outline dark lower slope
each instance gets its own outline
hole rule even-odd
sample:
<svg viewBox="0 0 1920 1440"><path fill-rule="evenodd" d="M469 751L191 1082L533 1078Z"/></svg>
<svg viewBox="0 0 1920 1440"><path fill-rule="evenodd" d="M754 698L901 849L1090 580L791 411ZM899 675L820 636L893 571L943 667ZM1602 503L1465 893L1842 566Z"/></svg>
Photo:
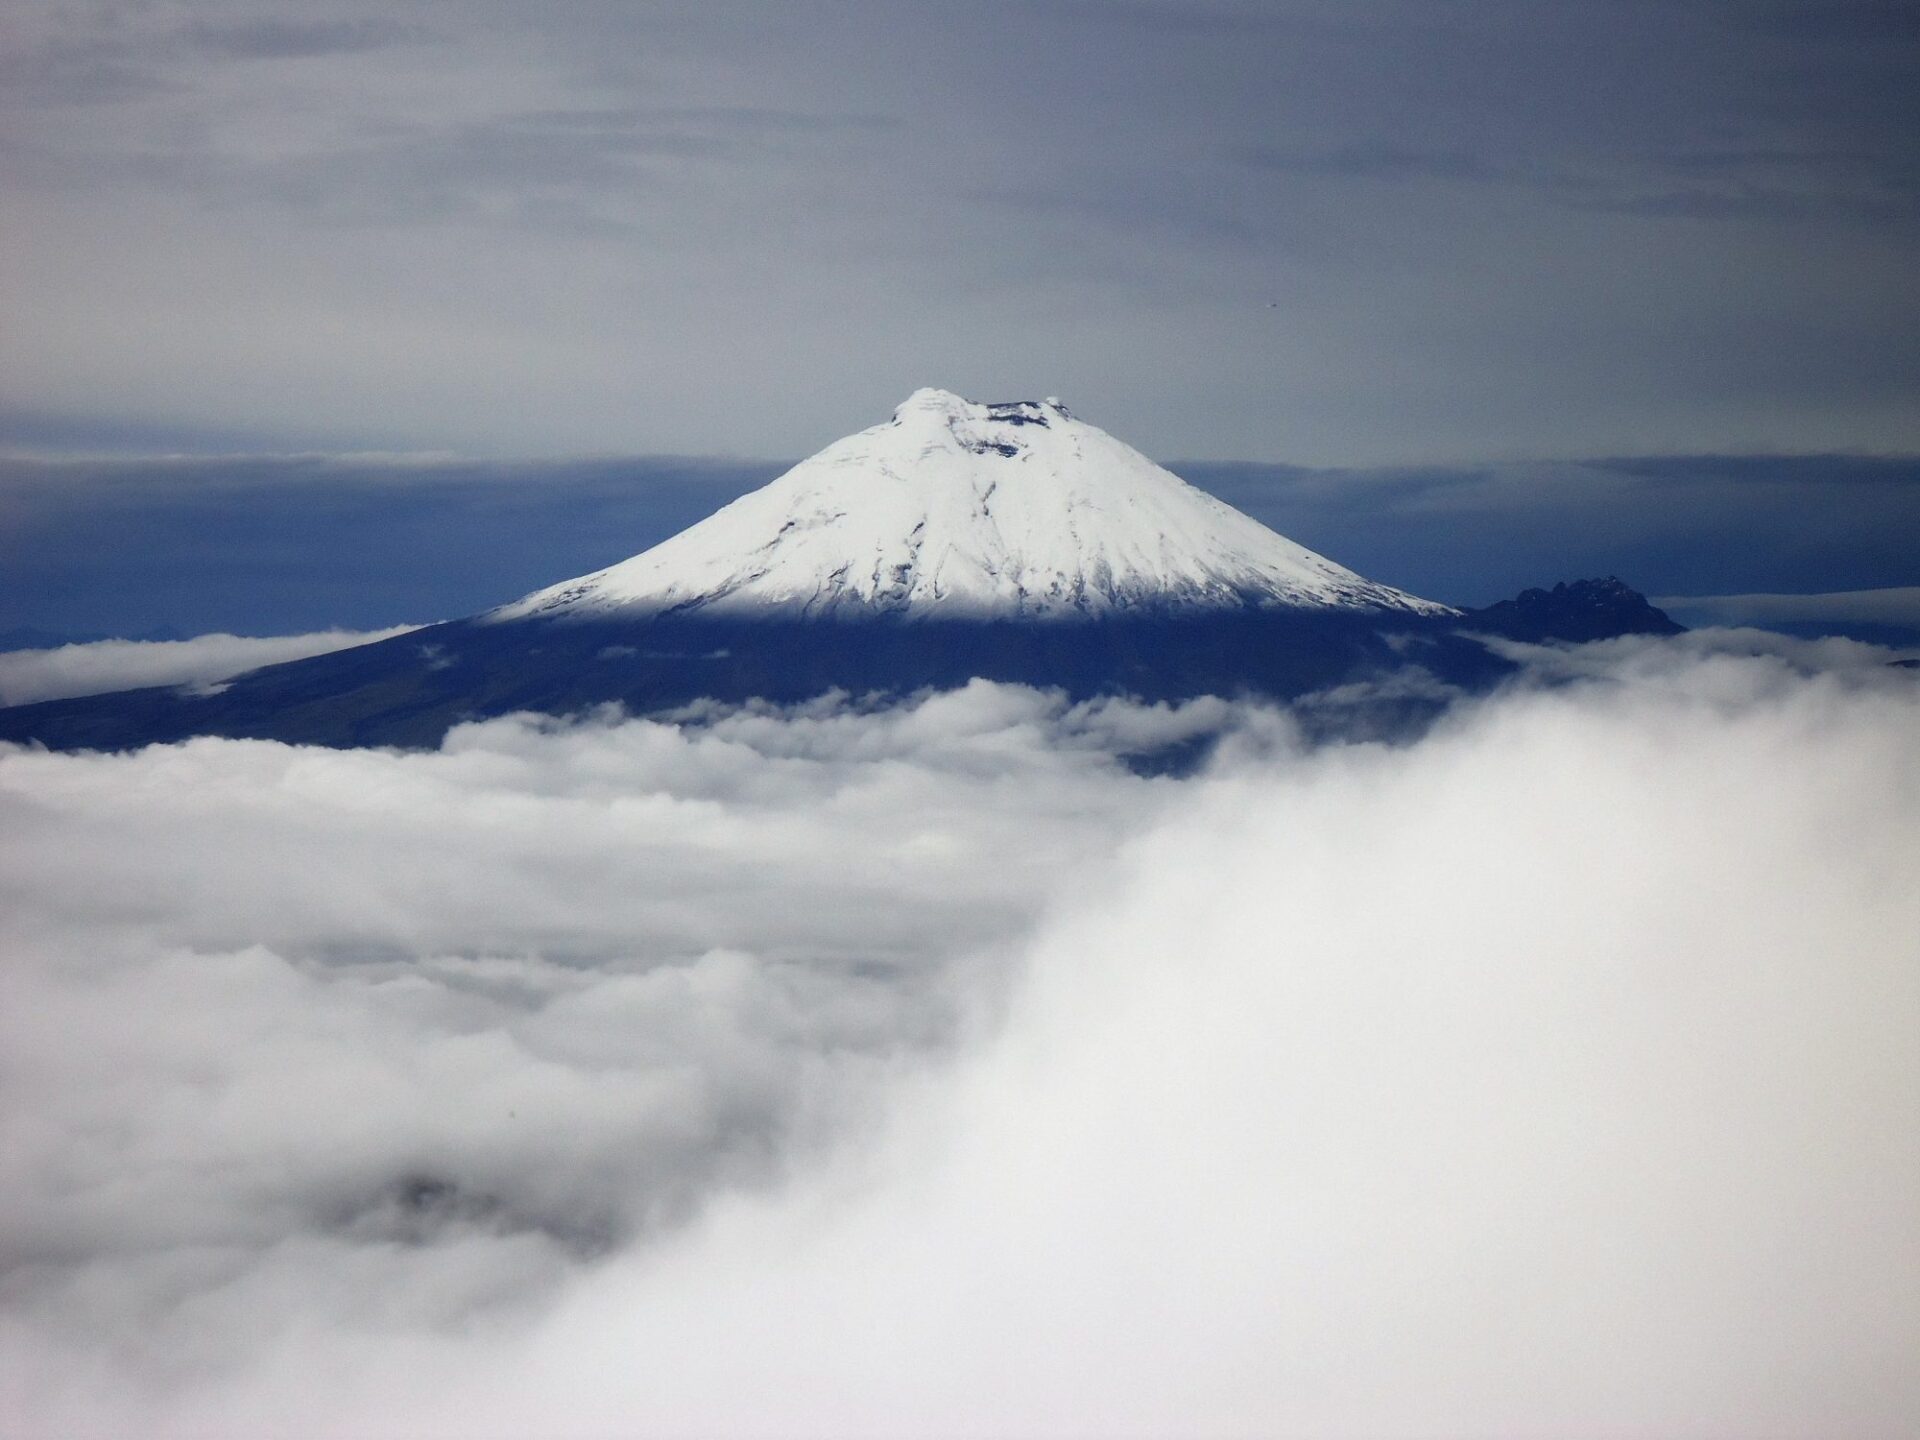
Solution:
<svg viewBox="0 0 1920 1440"><path fill-rule="evenodd" d="M432 746L457 723L524 710L567 715L611 702L645 714L700 700L798 702L831 691L891 695L956 687L976 678L1062 689L1077 698L1120 693L1154 702L1212 694L1289 698L1418 666L1449 684L1478 690L1514 668L1457 630L1496 629L1475 617L1440 620L1350 612L1264 610L1194 618L1137 617L1076 623L720 621L667 617L638 621L451 622L362 647L249 672L212 695L164 687L0 709L0 740L41 742L55 749L118 749L208 735L337 746Z"/></svg>
<svg viewBox="0 0 1920 1440"><path fill-rule="evenodd" d="M1075 697L1122 693L1153 700L1242 692L1286 698L1399 667L1410 658L1464 680L1490 677L1503 667L1477 645L1436 630L1391 639L1365 619L1252 614L1205 620L1035 624L728 622L658 619L646 623L530 621L493 625L466 621L437 626L375 644L254 671L209 696L160 687L0 710L0 739L40 741L56 749L114 749L205 734L331 745L434 745L454 723L522 710L564 714L612 702L642 713L702 700L797 702L831 691L895 694L955 687L975 678L1062 688Z"/></svg>

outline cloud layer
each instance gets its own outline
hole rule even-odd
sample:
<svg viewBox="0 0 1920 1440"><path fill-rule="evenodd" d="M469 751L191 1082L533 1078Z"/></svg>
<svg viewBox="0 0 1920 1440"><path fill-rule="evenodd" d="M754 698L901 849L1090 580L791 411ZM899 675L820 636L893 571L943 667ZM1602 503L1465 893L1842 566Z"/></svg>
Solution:
<svg viewBox="0 0 1920 1440"><path fill-rule="evenodd" d="M246 637L216 633L179 641L106 640L0 654L0 706L156 686L212 687L247 670L340 650L406 633L412 626L365 632L333 630L305 635Z"/></svg>
<svg viewBox="0 0 1920 1440"><path fill-rule="evenodd" d="M121 757L0 754L0 906L6 949L3 1367L18 1434L920 1435L1910 1433L1920 1398L1907 1358L1920 1341L1920 1062L1920 897L1920 686L1870 647L1697 637L1617 644L1451 718L1415 745L1301 747L1284 715L1224 705L1067 708L1043 694L985 686L881 714L828 705L695 723L493 721L412 756L208 740ZM1226 736L1211 769L1187 782L1138 777L1116 755L1202 731Z"/></svg>

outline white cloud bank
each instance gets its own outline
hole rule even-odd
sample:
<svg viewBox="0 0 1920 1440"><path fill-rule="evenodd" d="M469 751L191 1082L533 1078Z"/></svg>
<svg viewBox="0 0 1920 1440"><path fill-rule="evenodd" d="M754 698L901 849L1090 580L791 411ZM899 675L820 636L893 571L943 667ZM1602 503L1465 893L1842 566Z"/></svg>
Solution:
<svg viewBox="0 0 1920 1440"><path fill-rule="evenodd" d="M1909 1435L1920 1422L1920 1051L1920 684L1864 646L1730 655L1694 638L1619 646L1588 674L1465 709L1414 746L1301 749L1279 716L1228 707L1069 710L1033 692L981 686L901 712L739 715L698 730L635 722L553 728L513 719L458 731L439 755L395 755L208 740L126 756L0 755L0 923L6 951L0 1365L13 1435ZM1113 761L1113 745L1225 723L1235 736L1198 780L1144 780Z"/></svg>
<svg viewBox="0 0 1920 1440"><path fill-rule="evenodd" d="M117 639L65 645L54 648L0 653L0 707L154 686L213 686L253 669L371 643L409 632L416 626L402 626L367 632L332 630L292 636L242 637L217 632L179 641L141 641Z"/></svg>

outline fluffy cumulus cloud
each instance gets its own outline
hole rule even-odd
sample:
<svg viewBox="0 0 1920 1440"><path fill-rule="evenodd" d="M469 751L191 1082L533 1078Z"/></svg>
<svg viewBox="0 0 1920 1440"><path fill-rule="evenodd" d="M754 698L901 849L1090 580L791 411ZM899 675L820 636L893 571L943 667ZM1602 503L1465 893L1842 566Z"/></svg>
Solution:
<svg viewBox="0 0 1920 1440"><path fill-rule="evenodd" d="M1590 647L1403 745L1304 745L1284 714L1210 701L1180 710L1091 706L989 685L875 714L842 704L653 721L490 721L412 756L206 740L119 757L0 754L0 912L6 947L0 1337L10 1431L22 1435L395 1435L1909 1434L1920 1419L1919 1111L1920 683L1871 647L1735 636ZM1205 734L1225 737L1199 775L1143 777L1125 753Z"/></svg>
<svg viewBox="0 0 1920 1440"><path fill-rule="evenodd" d="M0 654L0 706L158 686L213 687L245 671L335 651L404 634L413 627L401 626L372 632L333 630L301 635L248 637L217 633L176 641L112 639Z"/></svg>

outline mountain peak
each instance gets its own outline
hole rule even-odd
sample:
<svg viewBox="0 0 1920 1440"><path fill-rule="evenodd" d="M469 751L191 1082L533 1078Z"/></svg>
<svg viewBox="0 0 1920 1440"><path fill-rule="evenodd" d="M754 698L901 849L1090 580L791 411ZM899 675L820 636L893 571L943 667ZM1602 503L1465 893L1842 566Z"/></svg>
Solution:
<svg viewBox="0 0 1920 1440"><path fill-rule="evenodd" d="M1283 606L1444 613L1446 608L1366 580L1184 482L1105 432L1074 417L1057 398L979 403L942 389L922 388L902 402L889 422L848 436L651 550L596 573L547 588L490 614L494 620L679 612L743 618L758 613L840 618L1088 619L1123 610L1170 612Z"/></svg>
<svg viewBox="0 0 1920 1440"><path fill-rule="evenodd" d="M987 422L1048 426L1055 421L1073 419L1059 397L1001 402L974 402L948 390L928 387L914 391L895 411L895 424L942 423L950 426Z"/></svg>
<svg viewBox="0 0 1920 1440"><path fill-rule="evenodd" d="M975 402L943 389L923 388L915 391L895 409L893 426L921 436L931 445L940 445L950 436L951 442L975 454L1016 458L1025 447L1020 443L1021 432L1029 427L1044 430L1073 421L1071 416L1057 397L1039 401Z"/></svg>
<svg viewBox="0 0 1920 1440"><path fill-rule="evenodd" d="M1685 629L1640 593L1615 576L1556 583L1551 590L1530 587L1516 597L1466 614L1473 629L1529 642L1554 641L1580 642L1633 634L1673 635Z"/></svg>

